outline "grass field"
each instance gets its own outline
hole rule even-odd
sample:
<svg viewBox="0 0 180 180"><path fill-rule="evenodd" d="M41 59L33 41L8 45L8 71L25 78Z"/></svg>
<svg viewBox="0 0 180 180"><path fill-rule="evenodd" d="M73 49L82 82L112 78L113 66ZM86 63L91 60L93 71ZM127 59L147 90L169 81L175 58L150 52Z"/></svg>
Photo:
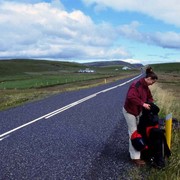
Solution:
<svg viewBox="0 0 180 180"><path fill-rule="evenodd" d="M105 76L106 75L102 73L98 74L88 74L77 73L79 69L83 68L87 68L85 66L75 63L60 62L46 61L18 60L14 60L12 61L0 61L0 89L21 89L40 88L50 86L54 86L64 84L81 81L92 79L100 78Z"/></svg>
<svg viewBox="0 0 180 180"><path fill-rule="evenodd" d="M34 60L4 60L0 62L0 110L2 110L19 105L26 102L37 100L56 93L82 88L86 88L91 86L95 86L104 83L106 78L106 82L114 81L121 78L134 75L139 73L139 70L133 70L123 71L121 66L95 67L93 69L96 73L78 73L79 70L89 68L82 64L77 63L61 62L56 61Z"/></svg>
<svg viewBox="0 0 180 180"><path fill-rule="evenodd" d="M157 84L159 89L160 90L156 89L156 97L158 100L158 104L159 102L162 108L161 113L162 114L167 114L168 112L172 112L175 118L180 119L180 76L180 63L168 63L166 64L160 64L162 65L157 64L152 66L154 70L158 75L158 82ZM163 72L163 68L164 66L164 70ZM160 92L161 90L161 93L157 93Z"/></svg>

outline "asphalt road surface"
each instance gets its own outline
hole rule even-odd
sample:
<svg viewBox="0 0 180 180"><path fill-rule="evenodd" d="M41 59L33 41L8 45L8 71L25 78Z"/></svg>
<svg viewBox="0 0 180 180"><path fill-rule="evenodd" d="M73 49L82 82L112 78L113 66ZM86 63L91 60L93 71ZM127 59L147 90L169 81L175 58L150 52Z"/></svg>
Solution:
<svg viewBox="0 0 180 180"><path fill-rule="evenodd" d="M35 102L0 112L0 180L20 180L24 179L37 180L45 179L48 180L92 180L128 179L128 171L132 166L130 162L128 151L128 140L127 127L122 112L122 108L128 88L133 79L129 78L109 84L107 84L93 88L63 93ZM134 79L139 78L137 75Z"/></svg>

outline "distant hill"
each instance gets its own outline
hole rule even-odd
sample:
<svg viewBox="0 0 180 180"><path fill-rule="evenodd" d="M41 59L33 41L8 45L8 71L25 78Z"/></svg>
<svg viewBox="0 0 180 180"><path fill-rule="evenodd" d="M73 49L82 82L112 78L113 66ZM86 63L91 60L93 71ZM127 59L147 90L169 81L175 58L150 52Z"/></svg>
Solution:
<svg viewBox="0 0 180 180"><path fill-rule="evenodd" d="M134 63L136 64L131 64L136 68L140 68L145 66L139 63Z"/></svg>
<svg viewBox="0 0 180 180"><path fill-rule="evenodd" d="M170 63L166 63L156 64L151 64L151 66L155 72L160 71L165 72L169 72L167 73L171 72L175 72L180 73L180 63L176 62L172 63L174 62Z"/></svg>
<svg viewBox="0 0 180 180"><path fill-rule="evenodd" d="M0 60L0 76L11 75L22 74L26 74L30 72L39 72L37 73L44 72L65 72L65 71L69 72L73 72L77 71L82 68L86 68L85 67L83 64L70 62L54 61L42 60L24 59L13 59L11 60Z"/></svg>
<svg viewBox="0 0 180 180"><path fill-rule="evenodd" d="M98 61L94 62L84 63L83 64L87 66L99 67L108 66L115 66L117 65L126 66L130 68L140 68L144 66L141 64L133 64L122 61L118 61L120 60L116 61Z"/></svg>
<svg viewBox="0 0 180 180"><path fill-rule="evenodd" d="M39 60L29 59L12 59L10 60L0 60L0 76L13 75L19 75L33 73L58 72L58 73L73 72L77 72L81 69L84 69L90 66L92 67L96 67L101 69L101 67L120 66L126 66L132 69L136 69L143 66L141 65L143 64L132 64L121 61L105 61L99 62L83 63L65 62L67 61L62 62L62 61Z"/></svg>

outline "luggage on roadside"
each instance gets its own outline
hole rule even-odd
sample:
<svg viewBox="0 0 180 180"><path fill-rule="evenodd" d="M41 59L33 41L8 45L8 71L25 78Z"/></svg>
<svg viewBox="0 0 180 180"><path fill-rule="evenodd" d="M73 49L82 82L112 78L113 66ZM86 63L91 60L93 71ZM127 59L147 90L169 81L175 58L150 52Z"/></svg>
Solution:
<svg viewBox="0 0 180 180"><path fill-rule="evenodd" d="M137 130L137 133L141 135L140 140L141 138L141 145L143 144L141 151L141 158L149 162L152 166L158 168L162 169L161 168L165 167L166 162L166 158L168 158L171 154L171 152L167 144L166 138L164 134L165 134L165 131L159 127L159 117L158 115L159 111L159 107L157 106L153 103L148 103L152 106L150 110L143 108L142 114L140 118ZM131 139L133 145L133 143L134 139ZM133 147L137 146L138 142L137 140L137 144Z"/></svg>

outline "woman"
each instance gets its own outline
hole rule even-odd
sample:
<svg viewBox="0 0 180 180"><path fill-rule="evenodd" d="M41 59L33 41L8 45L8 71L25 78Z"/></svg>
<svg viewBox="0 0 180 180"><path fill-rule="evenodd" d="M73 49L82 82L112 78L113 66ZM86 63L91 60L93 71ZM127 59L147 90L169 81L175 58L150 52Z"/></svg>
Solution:
<svg viewBox="0 0 180 180"><path fill-rule="evenodd" d="M150 104L145 103L148 102L153 102L153 98L150 91L149 86L155 83L158 78L156 74L152 71L152 68L147 68L146 71L146 76L137 81L133 82L129 88L129 90L128 90L125 102L123 109L123 113L126 120L128 126L129 142L129 149L130 157L135 164L140 165L145 165L145 163L144 161L140 159L140 151L137 151L133 146L131 142L131 136L136 130L137 132L137 127L142 110L143 106L146 109L150 109Z"/></svg>

